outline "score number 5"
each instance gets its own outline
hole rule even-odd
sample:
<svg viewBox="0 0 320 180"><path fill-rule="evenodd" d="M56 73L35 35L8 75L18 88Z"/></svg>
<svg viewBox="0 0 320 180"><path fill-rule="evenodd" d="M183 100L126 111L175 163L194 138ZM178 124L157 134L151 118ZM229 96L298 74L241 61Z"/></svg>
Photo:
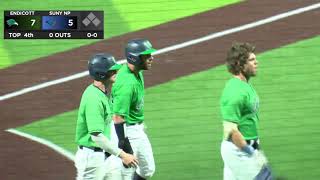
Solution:
<svg viewBox="0 0 320 180"><path fill-rule="evenodd" d="M74 23L73 24L73 19L69 19L68 22L68 26L72 27Z"/></svg>

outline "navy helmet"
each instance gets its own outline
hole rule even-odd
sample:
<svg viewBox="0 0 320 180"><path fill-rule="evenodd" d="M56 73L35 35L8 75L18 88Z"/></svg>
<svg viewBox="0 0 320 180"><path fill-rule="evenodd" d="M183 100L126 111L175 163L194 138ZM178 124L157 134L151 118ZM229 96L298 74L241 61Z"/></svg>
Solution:
<svg viewBox="0 0 320 180"><path fill-rule="evenodd" d="M150 54L156 51L157 50L153 48L152 45L148 40L144 39L133 39L128 42L127 45L125 49L125 55L128 63L135 65L140 65L141 63L141 59L140 55Z"/></svg>
<svg viewBox="0 0 320 180"><path fill-rule="evenodd" d="M109 71L118 70L120 69L121 65L116 63L116 61L114 57L110 54L104 53L100 53L95 55L89 60L88 64L88 68L90 76L95 80L100 81L109 78L107 75Z"/></svg>

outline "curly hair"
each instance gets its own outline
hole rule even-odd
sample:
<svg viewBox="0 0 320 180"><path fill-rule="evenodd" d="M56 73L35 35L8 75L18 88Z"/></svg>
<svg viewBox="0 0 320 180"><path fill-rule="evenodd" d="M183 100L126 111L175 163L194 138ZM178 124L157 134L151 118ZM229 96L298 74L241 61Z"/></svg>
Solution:
<svg viewBox="0 0 320 180"><path fill-rule="evenodd" d="M246 64L249 57L250 53L254 53L256 47L248 43L243 43L235 42L229 50L227 54L226 60L226 64L229 72L235 75L238 75L241 71L244 65L245 64Z"/></svg>

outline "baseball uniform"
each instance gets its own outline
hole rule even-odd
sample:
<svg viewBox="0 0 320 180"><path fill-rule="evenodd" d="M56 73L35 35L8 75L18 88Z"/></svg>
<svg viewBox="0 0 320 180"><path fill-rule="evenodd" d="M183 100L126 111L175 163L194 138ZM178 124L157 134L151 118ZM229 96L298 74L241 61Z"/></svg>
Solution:
<svg viewBox="0 0 320 180"><path fill-rule="evenodd" d="M105 179L116 180L121 178L121 160L117 157L105 152L95 144L91 137L91 133L97 132L101 133L109 139L113 139L114 143L117 143L117 141L112 119L112 113L108 97L107 98L106 94L97 87L92 84L87 87L82 96L78 114L76 129L76 142L79 146L78 150L75 157L75 165L77 169L77 180L101 180Z"/></svg>
<svg viewBox="0 0 320 180"><path fill-rule="evenodd" d="M113 85L112 90L113 104L113 108L114 114L123 116L125 120L126 127L125 129L127 138L128 137L134 153L137 158L138 158L139 164L136 170L137 174L146 179L152 176L155 170L155 166L153 154L151 145L149 140L144 130L144 80L142 71L139 72L137 77L134 73L132 73L127 65L124 65L118 72L116 81ZM134 168L123 168L124 179L131 179L134 172Z"/></svg>
<svg viewBox="0 0 320 180"><path fill-rule="evenodd" d="M258 151L259 147L259 137L257 129L258 129L259 118L258 114L259 108L259 98L255 90L251 84L234 77L227 82L223 91L220 103L220 106L223 120L226 121L232 122L237 124L239 130L249 145L250 145ZM221 153L224 163L224 180L253 180L260 171L262 167L256 156L250 156L244 152L236 146L229 140L224 140L221 145Z"/></svg>

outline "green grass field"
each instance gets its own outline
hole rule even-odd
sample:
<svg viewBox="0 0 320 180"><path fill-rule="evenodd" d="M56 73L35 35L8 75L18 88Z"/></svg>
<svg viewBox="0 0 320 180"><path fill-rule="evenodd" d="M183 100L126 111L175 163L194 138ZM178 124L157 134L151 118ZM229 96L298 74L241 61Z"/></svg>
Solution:
<svg viewBox="0 0 320 180"><path fill-rule="evenodd" d="M5 10L89 10L104 10L105 24L104 26L106 39L112 37L153 26L180 18L193 15L197 13L235 3L241 0L221 0L217 1L207 0L186 0L182 1L144 0L133 1L127 0L93 0L87 1L73 0L69 1L61 0L48 0L45 2L42 0L10 0L5 1L0 1L0 9L2 13ZM0 69L39 58L75 48L95 42L98 40L8 40L0 39ZM0 21L3 22L3 16L0 16ZM3 31L0 31L0 36L3 37ZM197 8L193 7L195 3L197 3ZM3 29L3 24L0 24L0 28Z"/></svg>
<svg viewBox="0 0 320 180"><path fill-rule="evenodd" d="M316 180L320 174L317 168L320 158L318 150L320 146L320 132L318 128L320 124L318 118L320 114L319 92L320 88L320 63L319 59L320 55L318 48L320 44L320 36L306 40L258 55L259 65L258 76L252 80L260 97L261 103L261 126L260 131L262 143L262 147L267 155L275 171L279 175L285 176L290 180L297 180L301 179ZM221 129L221 120L219 106L219 98L225 82L230 76L223 65L212 69L184 77L147 89L145 100L146 122L153 147L156 161L157 171L153 179L158 180L165 179L186 180L197 179L206 180L212 179L217 180L222 179L222 162L219 151L222 134ZM46 139L74 153L76 146L73 141L75 132L76 110L20 127L16 129Z"/></svg>

